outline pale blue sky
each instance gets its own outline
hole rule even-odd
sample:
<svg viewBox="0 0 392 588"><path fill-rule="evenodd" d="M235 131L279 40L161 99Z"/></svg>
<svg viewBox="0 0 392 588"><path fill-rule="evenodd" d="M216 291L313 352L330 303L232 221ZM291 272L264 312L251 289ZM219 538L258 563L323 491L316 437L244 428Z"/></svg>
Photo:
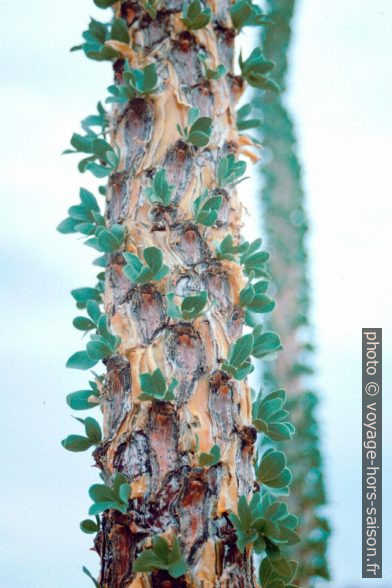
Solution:
<svg viewBox="0 0 392 588"><path fill-rule="evenodd" d="M67 51L78 40L89 15L102 15L89 0L68 0L64 2L22 0L4 5L1 25L2 85L0 97L2 122L1 160L2 208L0 237L1 243L1 380L3 419L0 433L2 481L0 491L0 584L2 588L77 588L90 585L80 568L84 564L97 571L97 556L88 550L92 539L78 530L78 522L85 516L89 503L87 489L98 478L88 455L66 453L59 442L70 431L77 431L64 400L66 394L84 385L86 374L64 369L65 359L80 346L80 337L70 324L75 312L68 290L93 283L94 271L89 263L94 255L71 236L59 236L54 229L76 197L81 180L71 157L59 157L82 118L93 111L111 79L110 68ZM310 238L314 303L313 314L319 346L318 363L318 386L323 398L321 421L326 454L331 518L335 531L331 549L334 588L392 586L392 569L390 560L392 520L388 504L391 484L391 432L384 417L384 531L384 580L361 582L360 545L360 351L362 326L384 327L384 413L391 417L391 365L386 363L391 354L390 281L390 145L391 123L390 71L392 3L388 0L302 1L297 15L289 103L297 119L312 226ZM83 185L93 187L95 182L83 175Z"/></svg>

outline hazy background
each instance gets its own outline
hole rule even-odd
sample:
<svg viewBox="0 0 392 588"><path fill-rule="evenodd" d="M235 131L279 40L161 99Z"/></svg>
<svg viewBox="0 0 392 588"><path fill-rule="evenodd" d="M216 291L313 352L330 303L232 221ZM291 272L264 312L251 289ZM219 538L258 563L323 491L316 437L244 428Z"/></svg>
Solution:
<svg viewBox="0 0 392 588"><path fill-rule="evenodd" d="M81 348L80 335L70 325L76 311L68 290L93 284L95 272L89 264L94 255L73 236L59 236L54 229L76 199L79 186L94 187L93 179L77 174L74 157L59 157L82 118L92 112L111 80L110 67L67 52L77 42L90 14L103 18L104 12L93 8L91 0L35 0L3 3L1 30L1 210L0 373L2 394L0 520L0 588L79 588L90 584L80 571L83 563L96 573L98 557L90 551L91 538L77 529L89 506L88 487L98 479L89 455L64 452L59 442L67 433L80 431L64 401L65 395L84 386L87 374L63 368L68 355ZM295 24L295 37L291 59L291 89L288 101L296 119L305 174L311 225L310 246L313 287L313 315L318 341L318 387L322 396L321 425L323 434L330 516L334 530L330 550L333 588L392 586L391 544L391 427L391 342L390 293L391 207L390 203L391 69L390 65L392 4L389 0L301 1ZM384 580L361 580L361 483L361 327L384 327L384 539Z"/></svg>

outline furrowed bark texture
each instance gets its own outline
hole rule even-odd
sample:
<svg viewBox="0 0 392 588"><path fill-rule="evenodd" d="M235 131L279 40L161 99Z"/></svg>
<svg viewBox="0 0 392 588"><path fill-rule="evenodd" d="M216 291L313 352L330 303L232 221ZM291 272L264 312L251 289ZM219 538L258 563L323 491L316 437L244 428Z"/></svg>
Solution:
<svg viewBox="0 0 392 588"><path fill-rule="evenodd" d="M132 66L140 68L152 62L156 63L160 81L159 92L151 98L131 100L126 106L116 106L112 113L112 140L122 148L119 171L111 177L108 188L107 205L108 223L122 223L127 229L125 249L143 259L142 250L149 246L158 247L171 271L163 280L142 285L134 285L122 273L123 256L112 254L106 277L105 303L113 331L121 337L120 353L107 361L108 376L103 395L104 432L107 440L94 454L107 482L115 472L121 472L129 478L132 490L128 514L108 510L103 516L103 530L97 535L96 548L101 558L100 584L106 588L129 587L136 588L181 586L234 588L256 586L250 552L241 555L235 544L235 533L228 519L228 511L236 511L238 497L253 490L252 458L256 432L251 423L251 400L248 384L228 378L220 369L221 360L227 357L229 346L242 333L243 313L238 304L239 291L246 283L239 265L214 258L214 241L220 242L230 232L237 240L241 223L241 208L234 190L221 190L223 203L216 226L209 228L194 224L193 202L205 188L214 187L217 160L228 153L238 151L239 143L235 123L234 107L242 91L241 80L230 74L210 83L204 78L197 53L203 47L214 68L221 62L233 71L234 38L228 17L230 3L226 0L211 2L212 22L203 30L188 32L180 21L181 1L170 0L154 21L141 11L139 3L126 2L116 9L118 15L127 20L131 40L130 47L120 47ZM131 567L139 553L151 544L151 537L157 534L170 538L177 534L189 566L188 574L174 581L166 572L134 573ZM210 307L206 314L192 322L169 319L166 313L166 292L182 297L203 290L208 290ZM140 401L139 373L152 372L159 367L169 382L174 376L179 382L174 403ZM213 119L213 131L208 148L196 149L181 140L175 125L185 126L189 106L198 107L203 115ZM165 167L168 181L175 186L171 207L151 206L143 191L159 167ZM214 443L220 446L222 458L219 464L210 468L199 468L196 450L196 435L199 439L199 452L208 452ZM115 65L115 74L120 80L123 64L120 59Z"/></svg>
<svg viewBox="0 0 392 588"><path fill-rule="evenodd" d="M308 317L309 307L309 291L306 244L307 221L302 184L301 169L296 152L296 143L293 124L284 104L280 98L270 101L266 95L261 106L264 115L262 124L263 146L271 152L271 160L263 170L265 184L263 191L264 217L271 254L270 268L276 288L277 307L269 320L271 327L281 335L284 348L269 369L269 376L273 383L285 388L288 393L288 404L292 421L296 428L296 433L291 443L283 444L293 476L293 481L288 501L290 510L299 516L300 522L299 533L303 541L290 549L290 555L300 563L295 583L304 587L313 586L316 577L329 578L326 551L329 527L319 508L325 504L325 496L317 417L315 410L318 402L317 394L311 391L309 377L313 372L311 365L312 339ZM276 26L266 27L262 35L263 49L267 58L275 62L274 77L284 91L287 66L287 55L291 37L290 25L296 3L292 0L268 0L268 11Z"/></svg>

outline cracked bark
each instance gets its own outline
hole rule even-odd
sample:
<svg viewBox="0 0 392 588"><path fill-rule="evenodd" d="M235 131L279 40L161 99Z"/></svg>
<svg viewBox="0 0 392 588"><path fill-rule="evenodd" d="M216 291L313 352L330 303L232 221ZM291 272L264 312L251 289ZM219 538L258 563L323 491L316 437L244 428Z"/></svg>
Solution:
<svg viewBox="0 0 392 588"><path fill-rule="evenodd" d="M230 0L216 0L210 3L213 14L211 23L201 31L187 32L180 21L181 1L169 0L155 21L141 11L139 3L126 2L116 8L117 15L127 19L131 40L130 47L121 49L134 68L156 62L161 84L158 95L145 99L134 99L125 106L116 106L111 114L111 139L121 147L121 163L118 172L110 178L107 194L107 220L125 225L127 232L125 250L141 255L145 247L158 246L171 270L169 276L159 282L138 286L129 282L121 272L123 260L120 254L112 255L106 272L105 305L113 331L121 337L119 355L108 360L102 404L105 440L93 454L108 483L115 472L122 472L129 479L132 490L127 515L111 510L104 513L95 545L101 559L100 585L105 588L194 587L252 588L257 586L250 550L241 555L235 544L236 537L227 514L235 510L239 495L251 493L254 484L252 466L255 431L251 424L251 399L248 385L228 378L219 368L233 341L242 333L243 312L238 306L239 292L246 282L238 264L214 259L214 241L220 242L229 232L238 240L241 223L241 208L235 190L220 190L224 202L215 227L196 226L193 217L193 203L205 187L213 187L217 160L230 152L239 152L241 142L236 132L234 107L242 92L242 81L230 73L218 81L208 82L203 77L197 53L202 48L206 51L214 68L221 62L233 71L234 36L229 19ZM149 545L154 534L164 535L168 539L177 534L189 566L187 575L174 580L164 571L134 574L132 566L138 554ZM171 291L181 297L204 289L208 291L211 307L205 315L189 323L169 319L166 313L165 294ZM168 381L175 376L179 383L174 403L153 403L139 400L139 373L154 371L159 366ZM175 124L185 125L189 106L196 106L213 120L213 132L207 149L199 150L180 140ZM169 182L175 185L172 202L168 208L150 205L143 193L158 167L165 167ZM196 434L199 439L199 451L208 452L215 442L221 449L221 463L208 469L199 467L196 452ZM115 65L115 77L120 81L123 63L120 59Z"/></svg>

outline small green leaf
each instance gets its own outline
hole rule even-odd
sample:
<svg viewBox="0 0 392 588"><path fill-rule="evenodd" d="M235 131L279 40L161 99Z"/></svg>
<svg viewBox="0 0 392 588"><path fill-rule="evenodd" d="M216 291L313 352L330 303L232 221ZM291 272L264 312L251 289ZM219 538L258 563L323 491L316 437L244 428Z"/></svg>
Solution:
<svg viewBox="0 0 392 588"><path fill-rule="evenodd" d="M94 366L98 361L89 356L86 351L80 351L73 354L68 360L66 364L66 367L73 369L87 370Z"/></svg>
<svg viewBox="0 0 392 588"><path fill-rule="evenodd" d="M102 433L101 428L99 424L96 420L91 417L87 417L84 421L85 428L86 434L88 438L92 443L97 444L102 440Z"/></svg>
<svg viewBox="0 0 392 588"><path fill-rule="evenodd" d="M184 2L182 13L182 20L188 30L198 30L205 27L209 22L211 18L211 11L208 7L203 9L202 5L200 0L194 0L187 6Z"/></svg>
<svg viewBox="0 0 392 588"><path fill-rule="evenodd" d="M69 451L76 452L81 452L87 450L95 444L89 439L83 436L77 435L70 435L61 442L62 446Z"/></svg>
<svg viewBox="0 0 392 588"><path fill-rule="evenodd" d="M115 18L112 23L111 32L111 39L119 41L126 44L129 44L130 40L127 23L124 19L120 18Z"/></svg>
<svg viewBox="0 0 392 588"><path fill-rule="evenodd" d="M94 534L100 531L99 518L98 520L98 516L96 521L89 519L82 520L80 524L80 529L85 533L90 534Z"/></svg>
<svg viewBox="0 0 392 588"><path fill-rule="evenodd" d="M202 467L206 466L210 467L216 465L220 460L221 456L220 447L217 445L213 445L209 453L204 453L204 452L199 455L199 465Z"/></svg>
<svg viewBox="0 0 392 588"><path fill-rule="evenodd" d="M74 410L84 410L92 408L99 405L99 397L94 394L93 390L81 390L68 394L66 398L67 404Z"/></svg>

